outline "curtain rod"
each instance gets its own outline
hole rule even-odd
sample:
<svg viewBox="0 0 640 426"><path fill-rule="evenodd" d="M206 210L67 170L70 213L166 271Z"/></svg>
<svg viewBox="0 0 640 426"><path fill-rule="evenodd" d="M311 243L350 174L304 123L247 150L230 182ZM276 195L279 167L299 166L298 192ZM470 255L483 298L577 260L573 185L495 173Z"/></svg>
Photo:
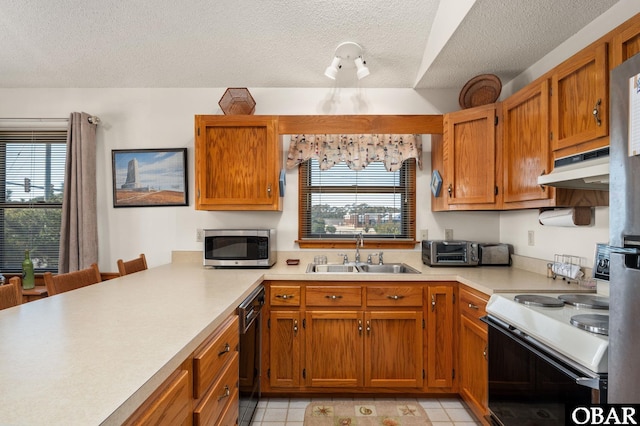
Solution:
<svg viewBox="0 0 640 426"><path fill-rule="evenodd" d="M0 121L29 122L27 121L42 122L68 122L69 118L34 118L36 117L28 118L1 118L0 116ZM88 122L92 124L99 124L101 119L97 116L88 116Z"/></svg>

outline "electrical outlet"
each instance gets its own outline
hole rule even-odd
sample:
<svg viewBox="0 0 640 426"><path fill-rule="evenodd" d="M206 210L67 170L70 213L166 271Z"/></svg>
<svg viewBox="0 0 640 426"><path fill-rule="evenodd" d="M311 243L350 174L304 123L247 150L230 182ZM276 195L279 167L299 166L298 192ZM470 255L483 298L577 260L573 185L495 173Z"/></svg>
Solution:
<svg viewBox="0 0 640 426"><path fill-rule="evenodd" d="M528 233L528 245L530 246L534 246L535 244L535 239L534 232L533 230L529 230Z"/></svg>
<svg viewBox="0 0 640 426"><path fill-rule="evenodd" d="M428 230L426 229L422 229L420 232L420 239L423 240L427 240L428 238Z"/></svg>
<svg viewBox="0 0 640 426"><path fill-rule="evenodd" d="M196 231L196 242L203 242L204 240L204 230L200 228L199 227Z"/></svg>
<svg viewBox="0 0 640 426"><path fill-rule="evenodd" d="M445 229L445 234L444 239L448 241L453 240L453 229Z"/></svg>

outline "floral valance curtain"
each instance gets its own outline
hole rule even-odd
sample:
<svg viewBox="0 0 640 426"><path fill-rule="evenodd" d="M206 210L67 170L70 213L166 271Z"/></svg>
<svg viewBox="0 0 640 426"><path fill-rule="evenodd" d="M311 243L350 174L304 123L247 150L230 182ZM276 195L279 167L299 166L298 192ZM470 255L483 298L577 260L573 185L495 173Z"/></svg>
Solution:
<svg viewBox="0 0 640 426"><path fill-rule="evenodd" d="M317 159L322 170L326 170L339 163L346 163L350 169L361 170L370 163L376 161L383 162L388 171L398 171L406 159L415 158L419 167L422 167L422 143L420 135L412 134L302 134L300 135L292 135L287 160L287 168L290 169L312 158Z"/></svg>

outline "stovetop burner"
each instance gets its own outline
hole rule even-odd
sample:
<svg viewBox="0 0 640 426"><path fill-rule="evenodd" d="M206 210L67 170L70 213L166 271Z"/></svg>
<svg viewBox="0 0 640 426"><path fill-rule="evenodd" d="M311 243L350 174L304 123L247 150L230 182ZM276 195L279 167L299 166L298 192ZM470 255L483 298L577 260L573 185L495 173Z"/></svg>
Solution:
<svg viewBox="0 0 640 426"><path fill-rule="evenodd" d="M605 310L609 310L609 298L590 294L565 294L558 296L558 299L568 304L581 308L601 309Z"/></svg>
<svg viewBox="0 0 640 426"><path fill-rule="evenodd" d="M531 306L548 307L563 307L565 302L554 297L540 295L530 294L522 294L514 296L514 300L519 303Z"/></svg>
<svg viewBox="0 0 640 426"><path fill-rule="evenodd" d="M601 314L579 314L571 317L570 323L575 326L581 329L594 333L604 335L608 335L609 327L609 316Z"/></svg>
<svg viewBox="0 0 640 426"><path fill-rule="evenodd" d="M591 325L587 328L574 325L571 320L575 316L587 314L598 315L608 313L600 309L587 308L566 304L557 297L561 294L543 293L531 294L504 293L492 295L486 307L489 318L497 319L518 330L528 339L532 339L543 347L549 348L593 372L604 373L608 372L608 335L602 334L602 325ZM557 307L547 307L530 304L519 303L516 299L528 300L530 296L537 296ZM592 292L591 297L597 296ZM602 315L607 319L607 315Z"/></svg>

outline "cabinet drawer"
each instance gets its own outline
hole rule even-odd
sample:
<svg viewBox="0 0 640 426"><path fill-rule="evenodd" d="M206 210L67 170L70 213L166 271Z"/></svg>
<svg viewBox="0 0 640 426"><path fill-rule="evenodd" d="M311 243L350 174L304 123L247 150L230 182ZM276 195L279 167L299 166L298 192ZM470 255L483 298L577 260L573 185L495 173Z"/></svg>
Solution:
<svg viewBox="0 0 640 426"><path fill-rule="evenodd" d="M189 372L186 370L178 370L171 375L141 407L140 409L125 422L125 425L166 425L168 426L185 424L191 414L191 398L189 386Z"/></svg>
<svg viewBox="0 0 640 426"><path fill-rule="evenodd" d="M272 285L270 288L270 306L300 306L301 302L301 286L296 286Z"/></svg>
<svg viewBox="0 0 640 426"><path fill-rule="evenodd" d="M215 424L218 419L225 408L233 401L234 395L237 399L237 387L239 371L239 357L238 352L234 353L230 363L222 373L218 379L201 400L195 409L193 417L194 421L194 426Z"/></svg>
<svg viewBox="0 0 640 426"><path fill-rule="evenodd" d="M408 307L406 306L418 307L423 305L422 286L418 285L411 285L409 286L368 286L366 300L367 306L397 306Z"/></svg>
<svg viewBox="0 0 640 426"><path fill-rule="evenodd" d="M221 426L238 425L239 409L239 393L237 389L231 396L229 403L226 408L221 415L217 425Z"/></svg>
<svg viewBox="0 0 640 426"><path fill-rule="evenodd" d="M482 297L462 288L461 288L459 292L460 303L459 308L461 314L477 321L484 326L484 323L480 322L478 319L486 315L486 310L487 299Z"/></svg>
<svg viewBox="0 0 640 426"><path fill-rule="evenodd" d="M210 386L212 382L222 369L225 363L232 358L234 354L237 354L239 341L239 334L238 317L235 315L221 326L212 338L212 339L195 351L193 362L194 369L193 373L194 377L194 398L198 400Z"/></svg>
<svg viewBox="0 0 640 426"><path fill-rule="evenodd" d="M322 307L335 306L343 307L345 306L360 307L362 304L362 286L306 286L306 306L324 306Z"/></svg>

